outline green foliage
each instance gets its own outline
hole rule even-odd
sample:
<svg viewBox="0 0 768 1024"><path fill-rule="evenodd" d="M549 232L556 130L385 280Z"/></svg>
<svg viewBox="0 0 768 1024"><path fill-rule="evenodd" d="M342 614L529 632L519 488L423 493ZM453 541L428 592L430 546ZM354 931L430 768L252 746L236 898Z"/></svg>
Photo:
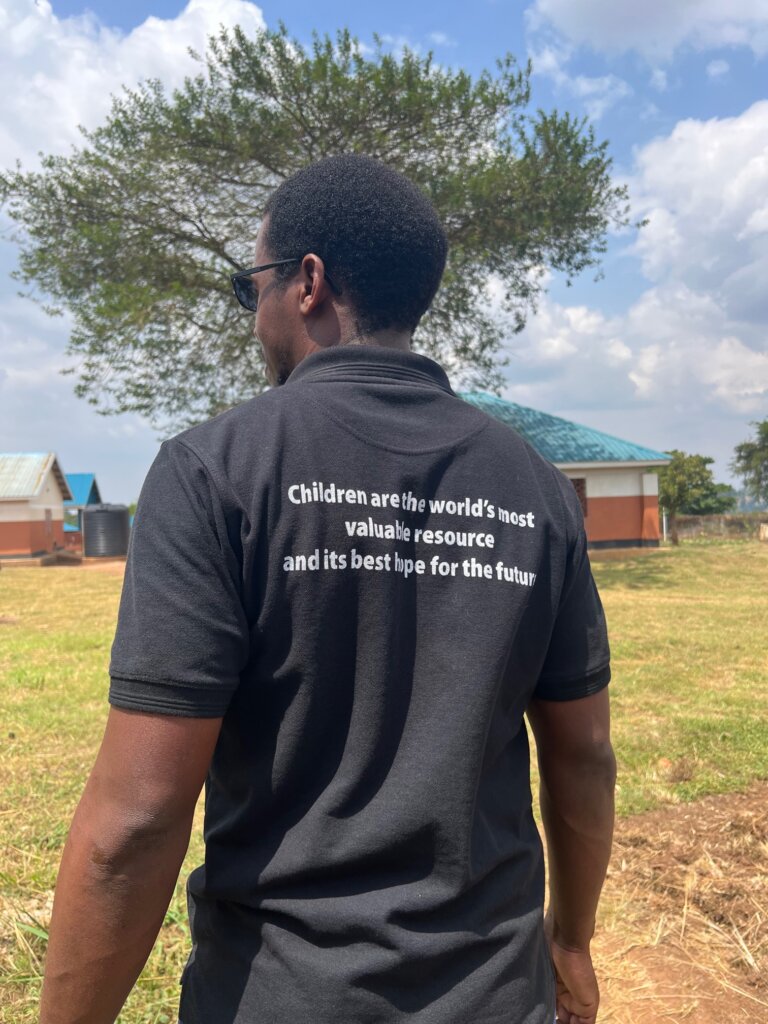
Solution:
<svg viewBox="0 0 768 1024"><path fill-rule="evenodd" d="M672 450L666 453L672 456L671 461L659 471L659 503L667 512L677 514L719 514L733 509L736 504L736 494L729 485L715 484L710 466L715 460L709 457Z"/></svg>
<svg viewBox="0 0 768 1024"><path fill-rule="evenodd" d="M670 462L659 471L659 505L669 513L671 538L674 544L678 543L676 516L680 514L719 514L733 509L737 502L735 492L727 485L715 484L710 466L715 460L709 457L671 449L668 453L672 457Z"/></svg>
<svg viewBox="0 0 768 1024"><path fill-rule="evenodd" d="M265 385L261 355L250 334L250 323L229 292L228 272L249 260L265 199L284 178L313 160L336 153L363 152L388 162L409 175L431 198L446 224L451 250L443 287L414 339L417 349L441 360L463 386L497 387L500 344L506 326L520 330L541 292L544 267L572 276L599 265L609 227L627 224L627 190L611 183L608 150L586 122L558 112L528 114L530 67L520 68L509 54L478 78L434 64L431 56L406 51L396 59L380 45L367 57L348 32L316 38L309 49L299 44L282 28L248 37L238 28L212 37L199 74L169 96L155 80L115 98L109 117L69 157L46 156L39 172L10 171L0 176L0 198L18 225L21 251L18 279L45 295L49 313L69 312L73 321L69 352L78 358L76 392L104 412L136 411L177 426L200 420L260 391ZM493 314L487 284L492 273L503 285L505 322Z"/></svg>
<svg viewBox="0 0 768 1024"><path fill-rule="evenodd" d="M768 504L768 418L760 422L752 422L757 431L754 439L741 443L735 447L735 456L731 464L731 469L743 479L747 496L757 503Z"/></svg>
<svg viewBox="0 0 768 1024"><path fill-rule="evenodd" d="M711 485L706 486L701 493L684 504L680 509L680 514L691 515L718 515L736 510L738 502L738 497L735 490L728 484L717 484L712 481Z"/></svg>

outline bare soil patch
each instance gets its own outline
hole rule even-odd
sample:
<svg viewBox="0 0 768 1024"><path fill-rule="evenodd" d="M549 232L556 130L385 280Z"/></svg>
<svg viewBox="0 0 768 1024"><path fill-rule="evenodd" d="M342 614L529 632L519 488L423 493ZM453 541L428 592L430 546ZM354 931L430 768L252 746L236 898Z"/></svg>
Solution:
<svg viewBox="0 0 768 1024"><path fill-rule="evenodd" d="M85 570L91 572L100 572L108 575L123 576L125 572L126 564L126 557L119 558L84 558L80 567Z"/></svg>
<svg viewBox="0 0 768 1024"><path fill-rule="evenodd" d="M602 1023L671 1024L693 1021L699 1024L739 1024L764 1019L768 1003L768 783L761 781L744 793L716 796L623 819L617 823L613 858L605 888L603 920L595 946L595 959L603 994Z"/></svg>

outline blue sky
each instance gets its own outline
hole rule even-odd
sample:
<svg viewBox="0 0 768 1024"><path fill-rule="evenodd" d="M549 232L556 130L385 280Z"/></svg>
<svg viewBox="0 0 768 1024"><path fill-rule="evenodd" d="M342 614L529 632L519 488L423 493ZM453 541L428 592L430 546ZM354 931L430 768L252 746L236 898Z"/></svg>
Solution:
<svg viewBox="0 0 768 1024"><path fill-rule="evenodd" d="M734 444L750 435L749 422L768 413L768 0L688 0L684 2L609 0L477 0L473 5L393 3L379 5L249 3L245 0L142 0L128 4L63 0L4 0L0 14L0 164L35 166L38 152L65 152L77 139L76 124L97 125L107 110L109 94L144 77L158 77L172 87L191 69L186 48L204 49L205 39L220 24L242 24L249 32L282 19L299 40L346 26L366 44L376 31L395 50L405 44L434 52L436 60L478 73L506 51L534 62L533 106L569 110L592 119L599 137L609 139L617 178L629 184L636 217L648 217L648 227L612 238L600 282L586 274L570 288L556 278L524 333L507 342L506 397L662 450L674 447L715 456L717 477L725 479ZM57 450L65 471L95 471L106 501L134 500L159 441L155 429L135 415L104 418L72 394L73 379L59 372L67 363L67 319L51 320L17 293L10 275L17 257L8 222L0 218L0 450Z"/></svg>

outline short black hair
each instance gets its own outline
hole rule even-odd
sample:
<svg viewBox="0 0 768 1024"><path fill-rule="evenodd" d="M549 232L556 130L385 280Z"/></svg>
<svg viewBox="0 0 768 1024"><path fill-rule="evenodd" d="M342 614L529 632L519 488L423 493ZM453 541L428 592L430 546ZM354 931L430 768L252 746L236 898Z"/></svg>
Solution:
<svg viewBox="0 0 768 1024"><path fill-rule="evenodd" d="M269 217L266 239L270 253L277 259L315 253L322 258L334 283L348 294L361 328L367 332L392 329L413 331L435 296L445 265L448 244L445 231L431 202L407 177L380 161L363 155L348 154L323 159L293 174L269 197L263 214ZM278 274L286 279L296 273L295 267L278 268Z"/></svg>

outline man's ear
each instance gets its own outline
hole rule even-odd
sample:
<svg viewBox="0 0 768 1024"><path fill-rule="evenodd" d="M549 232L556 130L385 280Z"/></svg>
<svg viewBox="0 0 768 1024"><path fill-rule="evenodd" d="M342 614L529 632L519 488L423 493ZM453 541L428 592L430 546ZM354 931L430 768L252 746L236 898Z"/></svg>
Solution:
<svg viewBox="0 0 768 1024"><path fill-rule="evenodd" d="M324 262L321 257L314 253L308 253L303 259L301 268L302 282L302 293L300 303L301 312L305 315L312 313L329 297L331 290L325 277L325 269Z"/></svg>

